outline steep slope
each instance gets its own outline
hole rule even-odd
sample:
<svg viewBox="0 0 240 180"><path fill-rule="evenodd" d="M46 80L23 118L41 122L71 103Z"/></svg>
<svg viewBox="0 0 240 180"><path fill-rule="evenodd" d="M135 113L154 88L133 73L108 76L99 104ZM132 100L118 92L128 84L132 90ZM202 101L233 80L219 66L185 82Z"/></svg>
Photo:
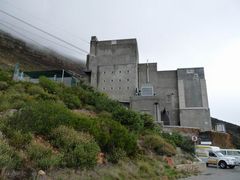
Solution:
<svg viewBox="0 0 240 180"><path fill-rule="evenodd" d="M4 32L0 30L0 66L5 68L6 67L10 68L14 67L16 63L19 63L21 68L22 69L26 71L33 70L43 70L62 69L66 69L71 70L77 73L78 73L82 72L80 71L85 68L83 61L80 61L74 60L47 49L41 49L35 45L29 44L21 40L16 38L11 35Z"/></svg>

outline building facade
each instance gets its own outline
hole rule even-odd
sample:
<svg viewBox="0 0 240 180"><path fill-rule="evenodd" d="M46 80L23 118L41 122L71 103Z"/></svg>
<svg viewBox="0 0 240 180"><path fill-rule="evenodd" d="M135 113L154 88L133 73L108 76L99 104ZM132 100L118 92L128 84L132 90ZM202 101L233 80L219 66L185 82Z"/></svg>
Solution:
<svg viewBox="0 0 240 180"><path fill-rule="evenodd" d="M212 129L208 101L205 77L203 68L187 68L168 71L157 71L157 63L149 63L139 64L138 49L136 39L111 40L105 41L99 41L95 36L91 38L90 48L90 52L87 58L87 71L90 77L90 85L102 92L107 94L114 99L137 111L152 114L155 120L165 125L178 126L197 127L204 131Z"/></svg>

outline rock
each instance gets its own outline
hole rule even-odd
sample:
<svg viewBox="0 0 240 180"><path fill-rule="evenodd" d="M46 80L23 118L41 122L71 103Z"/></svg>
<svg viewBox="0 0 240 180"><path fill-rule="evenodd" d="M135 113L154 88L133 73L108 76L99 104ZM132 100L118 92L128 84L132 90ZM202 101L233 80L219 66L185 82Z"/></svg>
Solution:
<svg viewBox="0 0 240 180"><path fill-rule="evenodd" d="M37 174L42 176L47 174L42 170L39 170L38 172L39 173Z"/></svg>

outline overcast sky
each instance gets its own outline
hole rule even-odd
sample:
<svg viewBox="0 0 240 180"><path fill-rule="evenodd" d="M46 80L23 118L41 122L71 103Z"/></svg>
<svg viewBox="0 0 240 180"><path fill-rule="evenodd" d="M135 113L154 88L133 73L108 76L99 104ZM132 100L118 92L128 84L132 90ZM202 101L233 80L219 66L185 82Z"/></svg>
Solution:
<svg viewBox="0 0 240 180"><path fill-rule="evenodd" d="M5 11L69 42L84 50L89 51L89 41L92 35L96 35L99 40L112 39L133 38L137 38L139 51L140 62L158 62L158 70L174 70L185 67L204 67L207 84L209 103L211 112L211 116L240 125L240 82L239 78L240 52L240 0L85 0L7 0L0 0L0 9ZM23 35L46 46L53 48L81 59L85 59L85 53L81 52L76 52L76 49L54 39L15 20L0 12L0 29L5 30ZM5 23L4 27L1 23Z"/></svg>

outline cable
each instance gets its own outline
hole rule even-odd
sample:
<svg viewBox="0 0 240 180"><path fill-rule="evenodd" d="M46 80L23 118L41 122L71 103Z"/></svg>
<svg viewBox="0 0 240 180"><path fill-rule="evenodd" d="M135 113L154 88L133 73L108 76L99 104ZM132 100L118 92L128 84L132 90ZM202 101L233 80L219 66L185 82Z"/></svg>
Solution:
<svg viewBox="0 0 240 180"><path fill-rule="evenodd" d="M63 29L61 28L63 27L58 26L48 23L44 22L44 23L49 25L52 26L56 26L52 28L59 30L60 28L62 32L69 34L71 34L71 35L76 37L83 42L84 42L89 45L90 44L89 41L86 40L74 34L73 34L70 32ZM20 11L28 14L35 17L36 18L43 22L43 20L35 15L31 13L27 12L21 8L20 8L16 6L12 3L8 1L4 0L3 1L11 6L12 6L16 9Z"/></svg>
<svg viewBox="0 0 240 180"><path fill-rule="evenodd" d="M8 26L0 22L0 24L6 28L11 30L25 38L30 40L39 45L39 46L43 46L44 47L50 51L52 51L52 49L48 48L48 47L43 45L36 41L28 37L23 34Z"/></svg>
<svg viewBox="0 0 240 180"><path fill-rule="evenodd" d="M43 33L48 35L56 39L69 45L70 46L71 46L87 54L88 54L88 52L68 42L52 34L37 27L21 19L6 12L0 9L0 12L17 20L37 30L42 32Z"/></svg>
<svg viewBox="0 0 240 180"><path fill-rule="evenodd" d="M18 29L22 29L22 30L32 34L35 35L36 35L45 40L57 45L67 49L70 50L71 50L82 55L86 55L85 54L81 52L74 49L72 49L68 47L55 42L48 39L40 35L27 30L22 28L20 28L8 22L4 21L0 19L0 21L2 21L1 25L3 23L4 23L14 27Z"/></svg>

